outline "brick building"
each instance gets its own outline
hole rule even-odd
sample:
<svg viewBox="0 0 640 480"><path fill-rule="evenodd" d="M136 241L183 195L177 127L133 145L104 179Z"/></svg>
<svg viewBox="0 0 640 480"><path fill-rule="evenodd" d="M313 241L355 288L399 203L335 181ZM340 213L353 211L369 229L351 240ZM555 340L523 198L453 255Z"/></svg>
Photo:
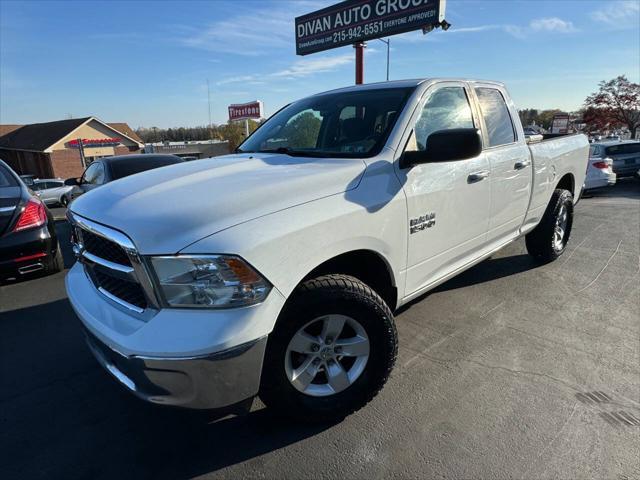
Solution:
<svg viewBox="0 0 640 480"><path fill-rule="evenodd" d="M0 125L0 158L7 162L18 174L32 174L41 178L57 177L61 178L80 177L84 169L81 150L84 154L84 163L87 165L97 158L106 156L139 153L144 146L142 141L126 123L105 123L94 117L78 118L44 123L25 125Z"/></svg>

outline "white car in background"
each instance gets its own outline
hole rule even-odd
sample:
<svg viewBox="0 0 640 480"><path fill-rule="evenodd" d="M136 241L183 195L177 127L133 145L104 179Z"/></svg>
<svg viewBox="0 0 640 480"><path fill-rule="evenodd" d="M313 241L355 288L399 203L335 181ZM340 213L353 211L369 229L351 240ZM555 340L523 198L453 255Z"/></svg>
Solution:
<svg viewBox="0 0 640 480"><path fill-rule="evenodd" d="M589 152L589 158L585 180L584 190L586 191L614 185L616 182L616 173L613 172L613 159L606 157L605 146L601 144L591 144Z"/></svg>
<svg viewBox="0 0 640 480"><path fill-rule="evenodd" d="M29 188L34 191L39 198L48 206L56 204L66 207L71 199L71 193L73 189L73 186L66 186L63 179L38 179L33 181L33 183Z"/></svg>

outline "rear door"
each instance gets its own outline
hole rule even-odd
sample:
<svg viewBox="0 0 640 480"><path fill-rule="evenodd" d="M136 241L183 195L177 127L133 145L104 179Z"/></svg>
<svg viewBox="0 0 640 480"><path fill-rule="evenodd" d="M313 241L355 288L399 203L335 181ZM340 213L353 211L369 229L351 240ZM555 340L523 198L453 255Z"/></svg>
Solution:
<svg viewBox="0 0 640 480"><path fill-rule="evenodd" d="M13 219L14 215L22 194L22 190L17 181L7 168L0 164L0 236L4 234Z"/></svg>
<svg viewBox="0 0 640 480"><path fill-rule="evenodd" d="M484 125L483 131L485 148L484 153L490 163L491 175L491 199L490 218L487 239L488 243L507 241L518 235L529 205L533 178L530 152L525 142L522 133L517 131L514 117L517 113L511 104L507 103L507 93L496 84L475 84L474 91L480 108L482 121Z"/></svg>

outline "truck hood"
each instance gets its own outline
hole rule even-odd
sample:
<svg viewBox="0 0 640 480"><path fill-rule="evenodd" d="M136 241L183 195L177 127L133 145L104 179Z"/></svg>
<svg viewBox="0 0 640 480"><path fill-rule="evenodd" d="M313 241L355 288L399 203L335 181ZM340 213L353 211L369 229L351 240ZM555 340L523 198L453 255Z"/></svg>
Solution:
<svg viewBox="0 0 640 480"><path fill-rule="evenodd" d="M127 177L100 187L79 197L71 205L72 212L99 223L118 229L129 236L142 254L172 254L205 237L238 224L284 209L356 188L366 167L362 160L292 157L281 154L240 154L193 161L160 168Z"/></svg>

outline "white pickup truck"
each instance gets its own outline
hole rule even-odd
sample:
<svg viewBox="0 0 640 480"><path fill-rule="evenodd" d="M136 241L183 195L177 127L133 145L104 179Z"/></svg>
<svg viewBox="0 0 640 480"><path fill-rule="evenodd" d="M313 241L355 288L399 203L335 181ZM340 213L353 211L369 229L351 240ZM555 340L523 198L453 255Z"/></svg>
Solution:
<svg viewBox="0 0 640 480"><path fill-rule="evenodd" d="M502 83L449 79L427 79L355 86L312 96L286 106L271 117L238 148L236 154L161 168L122 179L82 196L72 204L68 216L73 226L74 250L79 260L65 277L68 296L86 331L88 343L99 362L126 388L147 401L198 409L221 408L249 401L259 394L268 406L305 421L337 420L367 404L384 385L398 353L393 311L524 235L529 253L544 263L562 255L571 232L574 205L581 193L590 147L584 135L525 138L516 110Z"/></svg>

